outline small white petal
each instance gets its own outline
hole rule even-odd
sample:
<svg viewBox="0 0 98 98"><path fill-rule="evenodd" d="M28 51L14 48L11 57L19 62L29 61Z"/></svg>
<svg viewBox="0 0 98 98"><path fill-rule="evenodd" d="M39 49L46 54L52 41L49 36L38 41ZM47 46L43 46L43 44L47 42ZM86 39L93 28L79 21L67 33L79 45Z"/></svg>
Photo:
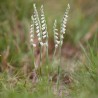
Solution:
<svg viewBox="0 0 98 98"><path fill-rule="evenodd" d="M44 17L44 14L41 14L42 17Z"/></svg>
<svg viewBox="0 0 98 98"><path fill-rule="evenodd" d="M58 39L58 36L55 36L55 39Z"/></svg>
<svg viewBox="0 0 98 98"><path fill-rule="evenodd" d="M40 33L38 33L37 36L40 37Z"/></svg>
<svg viewBox="0 0 98 98"><path fill-rule="evenodd" d="M38 41L41 41L41 38L39 36Z"/></svg>
<svg viewBox="0 0 98 98"><path fill-rule="evenodd" d="M33 27L33 24L31 24L31 27Z"/></svg>
<svg viewBox="0 0 98 98"><path fill-rule="evenodd" d="M68 16L69 15L65 15L66 19Z"/></svg>
<svg viewBox="0 0 98 98"><path fill-rule="evenodd" d="M70 10L70 5L68 3L68 7Z"/></svg>
<svg viewBox="0 0 98 98"><path fill-rule="evenodd" d="M60 44L60 41L56 41L57 44Z"/></svg>
<svg viewBox="0 0 98 98"><path fill-rule="evenodd" d="M65 34L65 32L62 33Z"/></svg>
<svg viewBox="0 0 98 98"><path fill-rule="evenodd" d="M63 21L64 24L68 23L66 22L68 21Z"/></svg>
<svg viewBox="0 0 98 98"><path fill-rule="evenodd" d="M48 32L44 31L43 34L44 35Z"/></svg>
<svg viewBox="0 0 98 98"><path fill-rule="evenodd" d="M32 44L34 48L35 46L36 48L36 44Z"/></svg>
<svg viewBox="0 0 98 98"><path fill-rule="evenodd" d="M46 38L46 34L45 36L44 34L43 39Z"/></svg>
<svg viewBox="0 0 98 98"><path fill-rule="evenodd" d="M62 27L66 28L65 27L67 26L65 25L66 23L67 22L63 22Z"/></svg>
<svg viewBox="0 0 98 98"><path fill-rule="evenodd" d="M40 42L40 45L43 46L45 44L42 42Z"/></svg>
<svg viewBox="0 0 98 98"><path fill-rule="evenodd" d="M35 17L31 16L31 19L34 20L34 18Z"/></svg>
<svg viewBox="0 0 98 98"><path fill-rule="evenodd" d="M62 36L64 35L59 36L61 37L61 39L65 38Z"/></svg>
<svg viewBox="0 0 98 98"><path fill-rule="evenodd" d="M38 26L38 23L35 23L36 26Z"/></svg>
<svg viewBox="0 0 98 98"><path fill-rule="evenodd" d="M35 32L39 33L39 29Z"/></svg>
<svg viewBox="0 0 98 98"><path fill-rule="evenodd" d="M66 23L67 21L67 19L65 17L63 21Z"/></svg>
<svg viewBox="0 0 98 98"><path fill-rule="evenodd" d="M45 21L46 20L42 20L41 23L44 23Z"/></svg>
<svg viewBox="0 0 98 98"><path fill-rule="evenodd" d="M61 31L64 32L65 32L66 29L64 28L63 27Z"/></svg>
<svg viewBox="0 0 98 98"><path fill-rule="evenodd" d="M30 42L33 42L33 39L30 39Z"/></svg>
<svg viewBox="0 0 98 98"><path fill-rule="evenodd" d="M43 24L42 27L45 27L47 25Z"/></svg>
<svg viewBox="0 0 98 98"><path fill-rule="evenodd" d="M42 17L41 16L41 20L44 20L46 18Z"/></svg>
<svg viewBox="0 0 98 98"><path fill-rule="evenodd" d="M58 44L56 44L55 47L56 49L58 46Z"/></svg>
<svg viewBox="0 0 98 98"><path fill-rule="evenodd" d="M32 33L30 36L31 38L35 36L33 35Z"/></svg>
<svg viewBox="0 0 98 98"><path fill-rule="evenodd" d="M45 30L45 27L42 27L42 30Z"/></svg>
<svg viewBox="0 0 98 98"><path fill-rule="evenodd" d="M36 29L39 29L39 26L36 26Z"/></svg>
<svg viewBox="0 0 98 98"><path fill-rule="evenodd" d="M58 31L58 29L55 29L55 31Z"/></svg>
<svg viewBox="0 0 98 98"><path fill-rule="evenodd" d="M58 35L58 33L55 33L55 35Z"/></svg>

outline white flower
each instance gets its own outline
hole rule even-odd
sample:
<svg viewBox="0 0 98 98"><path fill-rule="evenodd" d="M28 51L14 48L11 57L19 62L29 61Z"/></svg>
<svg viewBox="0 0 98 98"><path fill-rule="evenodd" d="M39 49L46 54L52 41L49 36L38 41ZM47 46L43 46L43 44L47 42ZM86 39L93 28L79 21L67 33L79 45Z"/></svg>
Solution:
<svg viewBox="0 0 98 98"><path fill-rule="evenodd" d="M58 33L55 33L55 35L58 35Z"/></svg>
<svg viewBox="0 0 98 98"><path fill-rule="evenodd" d="M45 24L42 24L42 27L45 27Z"/></svg>
<svg viewBox="0 0 98 98"><path fill-rule="evenodd" d="M45 34L43 37L43 39L47 37Z"/></svg>
<svg viewBox="0 0 98 98"><path fill-rule="evenodd" d="M33 24L31 24L31 27L33 27Z"/></svg>
<svg viewBox="0 0 98 98"><path fill-rule="evenodd" d="M42 30L45 30L45 27L42 27Z"/></svg>
<svg viewBox="0 0 98 98"><path fill-rule="evenodd" d="M39 29L35 32L39 33Z"/></svg>
<svg viewBox="0 0 98 98"><path fill-rule="evenodd" d="M32 44L34 48L35 46L36 48L36 44Z"/></svg>
<svg viewBox="0 0 98 98"><path fill-rule="evenodd" d="M58 44L55 44L55 48L59 47L58 46Z"/></svg>
<svg viewBox="0 0 98 98"><path fill-rule="evenodd" d="M40 33L38 33L37 36L40 37Z"/></svg>
<svg viewBox="0 0 98 98"><path fill-rule="evenodd" d="M45 21L46 20L42 20L41 23L44 23Z"/></svg>
<svg viewBox="0 0 98 98"><path fill-rule="evenodd" d="M40 36L38 39L39 43L41 40Z"/></svg>
<svg viewBox="0 0 98 98"><path fill-rule="evenodd" d="M31 42L33 42L33 39L30 39Z"/></svg>
<svg viewBox="0 0 98 98"><path fill-rule="evenodd" d="M58 40L58 36L54 36L56 40L57 38Z"/></svg>
<svg viewBox="0 0 98 98"><path fill-rule="evenodd" d="M69 15L65 15L66 19L68 16Z"/></svg>
<svg viewBox="0 0 98 98"><path fill-rule="evenodd" d="M30 36L31 38L34 37L32 33Z"/></svg>
<svg viewBox="0 0 98 98"><path fill-rule="evenodd" d="M44 17L41 17L41 20L44 20Z"/></svg>
<svg viewBox="0 0 98 98"><path fill-rule="evenodd" d="M44 17L44 14L41 14L42 17Z"/></svg>
<svg viewBox="0 0 98 98"><path fill-rule="evenodd" d="M42 42L40 42L40 45L43 46L45 44Z"/></svg>
<svg viewBox="0 0 98 98"><path fill-rule="evenodd" d="M39 26L36 26L36 29L39 29Z"/></svg>
<svg viewBox="0 0 98 98"><path fill-rule="evenodd" d="M68 7L70 10L70 5L68 3Z"/></svg>
<svg viewBox="0 0 98 98"><path fill-rule="evenodd" d="M60 44L60 41L56 41L57 44Z"/></svg>
<svg viewBox="0 0 98 98"><path fill-rule="evenodd" d="M65 38L62 36L64 35L59 36L61 37L61 39Z"/></svg>
<svg viewBox="0 0 98 98"><path fill-rule="evenodd" d="M45 31L43 31L43 35L44 35L48 32Z"/></svg>
<svg viewBox="0 0 98 98"><path fill-rule="evenodd" d="M64 18L64 21L62 22L66 23L67 22L67 18Z"/></svg>
<svg viewBox="0 0 98 98"><path fill-rule="evenodd" d="M65 23L61 25L64 27L65 30L66 24L65 26L66 22L63 22Z"/></svg>

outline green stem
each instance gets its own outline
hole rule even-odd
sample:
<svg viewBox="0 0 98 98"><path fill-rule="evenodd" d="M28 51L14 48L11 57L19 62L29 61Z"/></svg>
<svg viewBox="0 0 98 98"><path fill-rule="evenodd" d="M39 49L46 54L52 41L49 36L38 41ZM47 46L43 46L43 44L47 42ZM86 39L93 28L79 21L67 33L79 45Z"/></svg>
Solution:
<svg viewBox="0 0 98 98"><path fill-rule="evenodd" d="M48 46L46 46L46 52L47 64L49 63L49 59L48 52ZM48 41L47 42L48 44Z"/></svg>
<svg viewBox="0 0 98 98"><path fill-rule="evenodd" d="M39 43L40 51L40 62L39 62L40 74L42 74L41 66L42 62L42 47Z"/></svg>
<svg viewBox="0 0 98 98"><path fill-rule="evenodd" d="M59 59L58 71L57 84L58 89L59 88L60 80L60 75L61 67L60 69L61 63L61 45L59 48L59 57L60 61Z"/></svg>
<svg viewBox="0 0 98 98"><path fill-rule="evenodd" d="M56 52L56 48L55 48L52 60L54 61L55 56Z"/></svg>
<svg viewBox="0 0 98 98"><path fill-rule="evenodd" d="M35 67L34 58L34 46L32 49L33 57L33 61L32 59L33 63L34 67ZM33 66L32 67L33 69Z"/></svg>
<svg viewBox="0 0 98 98"><path fill-rule="evenodd" d="M49 72L49 67L48 66L49 62L48 51L48 46L46 46L46 59L47 67L46 65L47 69L47 75Z"/></svg>

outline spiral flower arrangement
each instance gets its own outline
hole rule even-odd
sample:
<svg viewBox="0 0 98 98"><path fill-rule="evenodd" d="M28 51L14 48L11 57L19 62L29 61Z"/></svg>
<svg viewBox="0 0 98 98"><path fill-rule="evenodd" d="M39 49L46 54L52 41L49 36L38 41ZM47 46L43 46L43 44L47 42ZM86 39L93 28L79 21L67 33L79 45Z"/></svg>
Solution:
<svg viewBox="0 0 98 98"><path fill-rule="evenodd" d="M45 17L43 8L43 4L41 7L41 24L42 32L42 36L43 40L46 39L47 41L44 43L43 44L47 46L48 46L48 36L47 27Z"/></svg>
<svg viewBox="0 0 98 98"><path fill-rule="evenodd" d="M54 35L54 39L55 47L56 49L60 43L58 36L59 35L58 32L57 25L57 21L55 20L53 28Z"/></svg>
<svg viewBox="0 0 98 98"><path fill-rule="evenodd" d="M53 60L56 52L56 50L59 46L59 51L60 61L58 67L58 75L57 84L59 84L60 74L61 58L61 48L63 43L64 35L66 30L66 26L68 17L69 10L70 8L70 7L69 3L63 17L60 30L60 34L58 34L57 23L57 21L55 20L53 28L54 36L55 49L53 57Z"/></svg>
<svg viewBox="0 0 98 98"><path fill-rule="evenodd" d="M45 18L43 5L41 6L40 13L41 15L40 18L35 4L33 5L34 9L34 13L31 17L32 21L32 23L30 27L30 42L33 47L36 47L36 44L34 42L34 32L35 34L36 33L40 49L40 63L42 59L42 53L41 55L43 45L44 46L46 47L46 52L47 60L48 62L48 35L47 26ZM70 10L70 6L69 3L62 19L60 31L60 33L58 33L57 25L57 21L55 20L53 28L54 36L55 49L54 54L55 56L56 50L58 47L60 51L60 53L59 51L60 55L60 65L61 63L61 48L63 43L64 35L66 30L66 26L68 18L69 8ZM58 74L59 72L59 65L58 67ZM35 33L34 30L34 28L35 29Z"/></svg>
<svg viewBox="0 0 98 98"><path fill-rule="evenodd" d="M31 20L30 32L30 42L33 47L36 47L36 44L34 42L34 19L32 15L31 18L32 22Z"/></svg>
<svg viewBox="0 0 98 98"><path fill-rule="evenodd" d="M36 47L36 44L34 42L34 32L36 33L39 45L40 49L40 63L39 67L41 64L42 56L41 52L42 54L42 47L45 46L46 48L46 50L47 54L46 52L47 56L47 62L48 60L48 35L46 22L44 13L43 4L41 7L41 11L40 9L41 13L41 20L39 17L37 9L35 4L33 5L34 11L34 12L32 16L31 15L32 23L30 27L30 42L33 47ZM35 31L34 30L35 28Z"/></svg>
<svg viewBox="0 0 98 98"><path fill-rule="evenodd" d="M60 34L58 34L57 23L57 21L55 20L53 28L54 35L54 39L55 47L56 49L59 45L62 46L65 32L66 30L66 25L68 16L69 8L70 10L70 5L68 4L67 8L64 15L62 20L61 27ZM59 35L61 36L58 36ZM59 41L59 39L60 39L60 40Z"/></svg>
<svg viewBox="0 0 98 98"><path fill-rule="evenodd" d="M60 36L60 44L62 47L64 36L66 29L66 25L68 17L69 9L70 9L70 5L68 4L67 8L63 17L61 25Z"/></svg>
<svg viewBox="0 0 98 98"><path fill-rule="evenodd" d="M57 21L55 20L53 28L54 36L55 50L56 52L56 48L59 48L57 47L61 48L63 43L64 36L66 29L66 25L69 11L70 7L69 3L67 7L67 8L63 17L60 30L60 35L58 32L57 25ZM60 51L61 51L61 50L60 49ZM55 54L55 53L54 52L54 54Z"/></svg>

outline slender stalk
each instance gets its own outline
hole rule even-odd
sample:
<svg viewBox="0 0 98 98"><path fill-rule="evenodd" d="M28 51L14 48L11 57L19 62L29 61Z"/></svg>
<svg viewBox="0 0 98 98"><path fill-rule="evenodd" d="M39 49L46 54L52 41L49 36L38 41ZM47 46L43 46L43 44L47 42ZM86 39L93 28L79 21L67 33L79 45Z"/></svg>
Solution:
<svg viewBox="0 0 98 98"><path fill-rule="evenodd" d="M46 50L46 59L47 65L49 63L49 59L48 52L48 38L47 36L47 40L46 43L47 41Z"/></svg>
<svg viewBox="0 0 98 98"><path fill-rule="evenodd" d="M34 57L34 47L32 48L33 56L33 64L36 69L35 65L36 67L34 60L35 62Z"/></svg>
<svg viewBox="0 0 98 98"><path fill-rule="evenodd" d="M47 75L49 72L49 67L48 66L49 62L48 51L48 46L46 46L46 59L47 67L46 65L47 69Z"/></svg>
<svg viewBox="0 0 98 98"><path fill-rule="evenodd" d="M62 75L60 75L61 69L60 65L61 67L61 45L59 45L59 62L58 67L58 71L57 84L57 89L59 89L60 80L60 76Z"/></svg>
<svg viewBox="0 0 98 98"><path fill-rule="evenodd" d="M54 61L55 56L56 52L56 48L55 48L52 60Z"/></svg>
<svg viewBox="0 0 98 98"><path fill-rule="evenodd" d="M42 60L42 47L39 43L40 51L40 60L39 64L40 70L40 75L42 72L41 68Z"/></svg>

